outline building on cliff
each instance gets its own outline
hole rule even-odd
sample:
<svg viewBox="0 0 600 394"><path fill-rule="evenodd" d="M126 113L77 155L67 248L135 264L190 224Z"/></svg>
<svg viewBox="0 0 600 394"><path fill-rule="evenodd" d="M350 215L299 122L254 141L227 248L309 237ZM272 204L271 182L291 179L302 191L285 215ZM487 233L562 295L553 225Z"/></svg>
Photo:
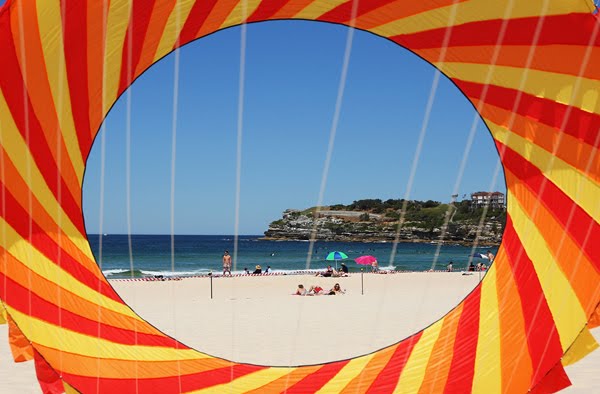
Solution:
<svg viewBox="0 0 600 394"><path fill-rule="evenodd" d="M497 191L495 192L476 192L471 194L471 201L474 206L479 207L488 206L495 209L502 208L506 208L505 197L503 193Z"/></svg>

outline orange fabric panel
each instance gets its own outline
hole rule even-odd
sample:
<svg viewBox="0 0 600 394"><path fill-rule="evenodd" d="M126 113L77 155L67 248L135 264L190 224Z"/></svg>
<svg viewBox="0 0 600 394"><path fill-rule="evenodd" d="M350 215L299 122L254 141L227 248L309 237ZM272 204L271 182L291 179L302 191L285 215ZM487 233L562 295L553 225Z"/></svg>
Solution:
<svg viewBox="0 0 600 394"><path fill-rule="evenodd" d="M288 2L280 8L280 10L275 13L271 19L285 19L292 18L313 2L315 0L293 0Z"/></svg>
<svg viewBox="0 0 600 394"><path fill-rule="evenodd" d="M588 323L588 328L592 329L590 328L600 327L600 304L599 304L591 315L589 320Z"/></svg>
<svg viewBox="0 0 600 394"><path fill-rule="evenodd" d="M204 23L200 29L197 36L200 37L213 32L220 28L222 24L226 21L231 12L236 6L239 2L239 0L222 0L217 3L212 10L206 19Z"/></svg>
<svg viewBox="0 0 600 394"><path fill-rule="evenodd" d="M414 1L398 0L394 2L374 10L357 18L355 25L358 28L366 30L372 29L394 21L414 15L427 12L439 8L450 6L455 3L460 3L467 0L442 0L433 2L431 1Z"/></svg>
<svg viewBox="0 0 600 394"><path fill-rule="evenodd" d="M159 45L169 16L173 10L175 5L175 0L167 0L163 1L156 1L154 5L143 46L138 63L135 69L135 77L140 76L146 69L152 65L158 46Z"/></svg>
<svg viewBox="0 0 600 394"><path fill-rule="evenodd" d="M443 318L444 322L437 340L432 351L422 384L418 394L426 394L443 392L445 387L452 360L452 355L459 321L462 313L464 302L463 302Z"/></svg>
<svg viewBox="0 0 600 394"><path fill-rule="evenodd" d="M322 367L321 366L311 366L298 368L294 370L290 373L263 386L254 390L248 392L247 394L280 393L286 392L288 388L292 386L307 376L319 370Z"/></svg>
<svg viewBox="0 0 600 394"><path fill-rule="evenodd" d="M63 365L63 373L74 375L93 377L98 375L107 378L116 378L123 377L123 371L137 371L137 377L141 379L146 379L166 377L179 375L185 375L217 369L232 366L231 362L216 358L193 360L167 361L139 361L112 359L105 359L100 361L96 358L60 351L36 343L36 347L48 362L53 365Z"/></svg>
<svg viewBox="0 0 600 394"><path fill-rule="evenodd" d="M94 138L103 119L102 109L104 58L106 30L106 26L108 15L108 10L110 1L91 1L87 3L87 25L88 29L87 34L88 43L87 47L88 83L90 125L91 137Z"/></svg>
<svg viewBox="0 0 600 394"><path fill-rule="evenodd" d="M31 360L34 358L33 349L30 342L23 334L9 315L7 315L8 324L9 330L9 343L12 355L15 362L23 362Z"/></svg>
<svg viewBox="0 0 600 394"><path fill-rule="evenodd" d="M531 69L578 76L580 71L580 62L585 57L587 46L569 45L545 45L536 47L531 62ZM445 62L455 62L485 64L490 62L491 53L495 50L495 46L459 46L455 47L449 46L446 50ZM501 45L495 65L525 68L532 47L521 45ZM438 59L441 48L433 48L429 49L418 49L414 52L428 60ZM600 79L600 67L586 67L581 77L593 79ZM600 52L591 51L589 64L600 64ZM561 53L560 57L556 56L557 52Z"/></svg>
<svg viewBox="0 0 600 394"><path fill-rule="evenodd" d="M532 363L528 347L526 335L526 328L518 289L512 275L511 267L507 260L506 254L500 249L493 264L496 268L498 292L500 322L501 352L501 370L502 392L508 393L521 392L528 392L533 372Z"/></svg>
<svg viewBox="0 0 600 394"><path fill-rule="evenodd" d="M386 366L399 345L394 346L391 346L378 352L369 362L363 371L347 385L341 393L347 394L361 392L365 392L370 386L377 376L381 373L382 369Z"/></svg>

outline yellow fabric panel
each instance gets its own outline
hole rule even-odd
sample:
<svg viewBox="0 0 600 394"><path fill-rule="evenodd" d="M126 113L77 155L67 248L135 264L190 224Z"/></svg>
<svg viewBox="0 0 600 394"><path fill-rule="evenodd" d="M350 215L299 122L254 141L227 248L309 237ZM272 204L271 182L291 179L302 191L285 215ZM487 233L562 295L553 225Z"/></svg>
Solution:
<svg viewBox="0 0 600 394"><path fill-rule="evenodd" d="M387 37L403 34L417 33L425 30L443 28L447 27L449 20L449 16L454 5L445 7L418 14L379 26L371 30L373 33ZM537 16L541 14L545 3L548 3L545 15L554 15L578 12L590 12L584 1L575 4L570 1L531 0L523 1L515 0L513 9L509 19ZM505 14L506 3L486 0L470 0L459 4L454 26L474 22L498 19L498 17Z"/></svg>
<svg viewBox="0 0 600 394"><path fill-rule="evenodd" d="M109 5L107 20L103 75L104 80L102 101L103 103L103 116L105 116L116 100L120 81L123 51L127 29L129 25L132 1L128 0L110 0Z"/></svg>
<svg viewBox="0 0 600 394"><path fill-rule="evenodd" d="M339 392L364 370L364 369L375 354L374 353L369 355L364 356L350 360L341 370L320 389L316 393L335 393Z"/></svg>
<svg viewBox="0 0 600 394"><path fill-rule="evenodd" d="M6 310L3 304L1 302L0 305L0 324L6 324L7 322Z"/></svg>
<svg viewBox="0 0 600 394"><path fill-rule="evenodd" d="M597 93L600 89L600 81L569 75L530 69L527 73L527 78L522 86L521 82L525 69L507 66L493 66L493 71L490 79L490 65L484 64L445 62L441 64L435 64L443 73L452 78L483 84L489 84L522 91L537 97L546 98L567 105L571 105L589 112L600 113L600 104ZM552 80L553 84L548 84L548 80ZM576 96L572 97L575 89Z"/></svg>
<svg viewBox="0 0 600 394"><path fill-rule="evenodd" d="M63 386L65 390L65 394L80 394L79 392L63 380Z"/></svg>
<svg viewBox="0 0 600 394"><path fill-rule="evenodd" d="M58 284L63 288L89 301L121 314L132 317L140 321L144 321L127 306L103 295L81 283L69 273L50 260L25 240L2 218L0 218L0 226L3 226L5 237L2 241L7 243L3 247L13 256L17 259L26 263L29 268L48 280ZM55 279L60 278L59 283Z"/></svg>
<svg viewBox="0 0 600 394"><path fill-rule="evenodd" d="M480 309L479 331L476 355L474 377L472 389L472 393L481 393L488 394L500 393L502 388L501 369L500 321L499 320L499 309L497 289L497 281L495 265L492 265L486 275L482 283Z"/></svg>
<svg viewBox="0 0 600 394"><path fill-rule="evenodd" d="M315 0L298 13L294 18L303 19L315 19L335 8L340 5L347 2L347 0Z"/></svg>
<svg viewBox="0 0 600 394"><path fill-rule="evenodd" d="M154 61L157 61L172 51L180 35L182 29L195 1L196 0L178 0L171 13L170 14L161 39L154 57Z"/></svg>
<svg viewBox="0 0 600 394"><path fill-rule="evenodd" d="M562 347L564 352L570 346L579 334L582 328L587 323L587 318L581 305L568 279L562 271L547 246L544 239L539 230L522 209L516 196L509 189L508 194L508 208L516 231L528 256L533 264L557 328ZM553 231L549 229L545 231Z"/></svg>
<svg viewBox="0 0 600 394"><path fill-rule="evenodd" d="M595 350L600 346L592 335L587 327L579 334L579 335L575 341L567 351L563 357L562 362L563 366L565 366L573 364L580 360Z"/></svg>
<svg viewBox="0 0 600 394"><path fill-rule="evenodd" d="M91 259L94 260L93 256L85 238L77 229L66 214L58 207L60 206L52 193L48 187L38 167L37 167L25 142L18 130L11 115L3 95L0 90L0 125L2 132L1 138L2 138L1 144L37 200L41 203L48 215L53 219L55 223L60 223L65 233L73 235L70 239L77 245L79 245L82 252ZM5 185L10 191L10 182Z"/></svg>
<svg viewBox="0 0 600 394"><path fill-rule="evenodd" d="M65 352L107 360L114 359L127 360L160 361L195 360L211 357L192 349L179 349L154 346L128 345L116 343L107 340L78 333L43 321L29 316L7 306L8 311L17 321L24 322L22 330L27 332L27 337L32 343L61 350Z"/></svg>
<svg viewBox="0 0 600 394"><path fill-rule="evenodd" d="M208 394L212 393L217 394L226 393L230 394L239 393L243 393L259 389L263 386L284 376L292 372L295 368L282 368L275 367L271 368L268 368L245 375L230 382L206 388L201 390L193 391L193 393L197 393Z"/></svg>
<svg viewBox="0 0 600 394"><path fill-rule="evenodd" d="M84 169L83 155L79 146L72 110L68 81L67 77L65 56L63 44L61 11L60 0L47 0L36 3L41 42L45 60L49 82L61 130L68 155L76 173L81 188Z"/></svg>
<svg viewBox="0 0 600 394"><path fill-rule="evenodd" d="M224 22L221 27L222 28L239 24L246 20L256 9L258 7L262 0L240 0Z"/></svg>
<svg viewBox="0 0 600 394"><path fill-rule="evenodd" d="M506 145L525 158L532 164L541 170L547 178L574 201L593 218L600 223L600 205L598 201L600 197L600 185L584 174L552 154L531 142L486 119L486 122L496 140ZM553 161L551 168L548 168L550 161Z"/></svg>
<svg viewBox="0 0 600 394"><path fill-rule="evenodd" d="M395 389L394 393L418 393L423 381L429 360L434 347L437 341L445 319L441 319L429 327L424 330L419 340L415 345L406 363Z"/></svg>

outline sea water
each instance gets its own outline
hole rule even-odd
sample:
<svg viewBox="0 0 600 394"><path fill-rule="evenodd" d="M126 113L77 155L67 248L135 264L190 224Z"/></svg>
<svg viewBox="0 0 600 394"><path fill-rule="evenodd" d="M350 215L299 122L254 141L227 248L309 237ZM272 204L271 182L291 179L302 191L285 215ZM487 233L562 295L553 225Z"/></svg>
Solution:
<svg viewBox="0 0 600 394"><path fill-rule="evenodd" d="M455 270L465 269L473 252L483 253L490 249L495 254L497 248L464 246L458 245L443 245L436 260L437 245L425 243L398 243L394 262L390 261L393 243L330 242L315 242L308 267L307 260L309 249L309 242L295 241L262 241L259 236L249 236L245 235L238 238L238 247L234 270L241 274L245 268L252 272L257 264L264 270L269 265L274 272L283 273L309 269L314 270L322 270L330 264L335 267L336 261L326 261L326 256L332 251L341 251L349 256L345 262L351 272L357 272L364 267L354 262L355 258L364 255L376 256L381 269L420 271L432 269L445 269L448 262L453 261ZM131 235L131 260L128 236L107 234L102 236L92 235L88 236L96 260L108 278L120 278L162 275L167 276L190 276L222 272L222 254L227 249L233 257L234 251L234 235L175 235L174 240L174 254L171 253L171 235ZM98 252L102 242L102 255ZM133 273L130 269L133 262Z"/></svg>

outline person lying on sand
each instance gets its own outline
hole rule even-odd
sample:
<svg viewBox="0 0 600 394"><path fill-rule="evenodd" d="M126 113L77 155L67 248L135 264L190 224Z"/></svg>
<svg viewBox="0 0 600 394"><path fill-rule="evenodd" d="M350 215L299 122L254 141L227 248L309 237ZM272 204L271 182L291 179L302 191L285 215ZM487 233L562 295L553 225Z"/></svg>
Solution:
<svg viewBox="0 0 600 394"><path fill-rule="evenodd" d="M306 294L306 290L303 285L304 284L299 284L297 289L296 291L293 295L305 296Z"/></svg>
<svg viewBox="0 0 600 394"><path fill-rule="evenodd" d="M340 283L336 283L330 291L329 291L328 295L340 295L345 294L345 290L342 290L339 284Z"/></svg>
<svg viewBox="0 0 600 394"><path fill-rule="evenodd" d="M307 294L307 295L314 296L322 295L324 294L324 290L321 286L317 285L312 285L314 286L311 286Z"/></svg>

